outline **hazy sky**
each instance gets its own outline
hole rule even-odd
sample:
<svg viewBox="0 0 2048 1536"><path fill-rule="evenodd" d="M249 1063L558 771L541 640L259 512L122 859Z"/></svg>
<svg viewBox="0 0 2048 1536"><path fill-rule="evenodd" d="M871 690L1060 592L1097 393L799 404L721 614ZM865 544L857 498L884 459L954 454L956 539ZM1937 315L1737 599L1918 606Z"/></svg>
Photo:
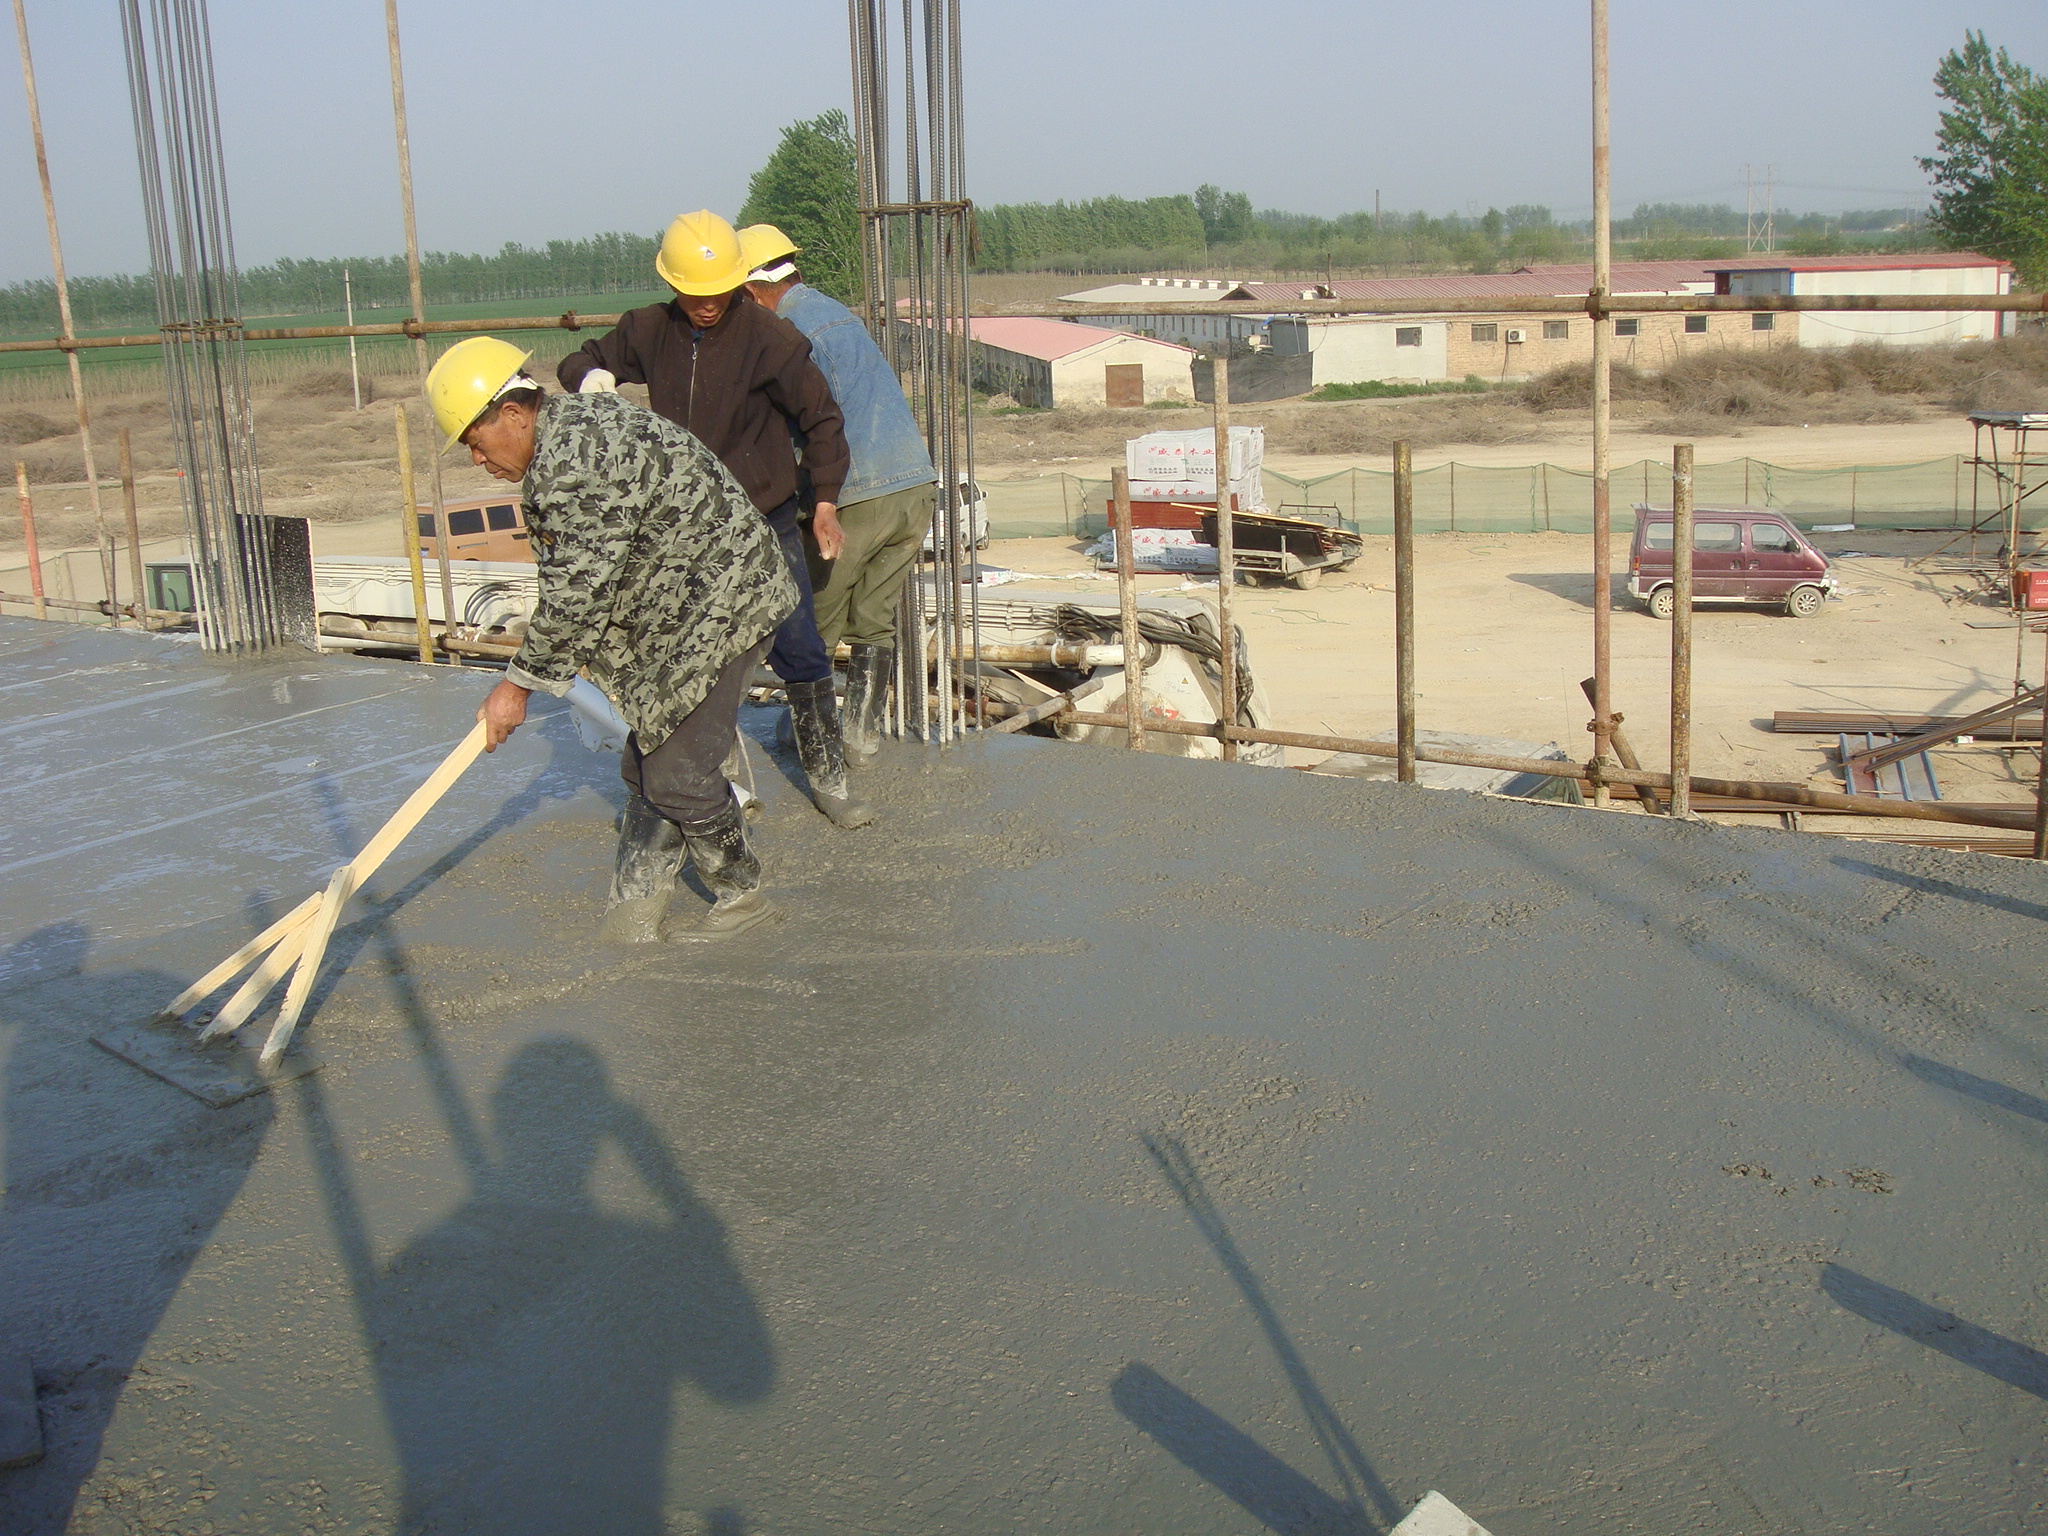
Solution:
<svg viewBox="0 0 2048 1536"><path fill-rule="evenodd" d="M1373 205L1450 211L1526 202L1582 218L1589 211L1587 5L1556 0L1427 0L1395 6L1320 0L964 0L970 195L983 202L1187 192L1206 180L1249 192L1255 204L1330 215ZM478 250L619 228L655 233L674 213L705 205L731 215L784 124L848 102L844 5L805 0L751 9L646 0L401 0L421 237L427 249ZM1742 202L1744 162L1778 165L1781 207L1830 209L1922 204L1926 189L1912 157L1931 149L1937 109L1929 78L1939 57L1973 26L2048 71L2048 4L2040 0L1723 0L1718 4L1612 0L1616 211L1643 201ZM238 254L244 266L288 256L388 253L402 248L380 0L213 0L212 18ZM112 0L27 0L66 252L73 272L139 271L146 265L117 14ZM48 273L20 76L9 60L0 78L0 283Z"/></svg>

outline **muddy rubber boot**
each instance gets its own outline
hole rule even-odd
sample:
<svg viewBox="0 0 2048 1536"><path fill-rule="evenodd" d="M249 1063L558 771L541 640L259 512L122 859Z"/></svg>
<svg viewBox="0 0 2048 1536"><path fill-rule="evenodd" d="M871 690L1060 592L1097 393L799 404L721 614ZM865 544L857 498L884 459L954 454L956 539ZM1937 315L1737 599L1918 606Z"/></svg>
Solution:
<svg viewBox="0 0 2048 1536"><path fill-rule="evenodd" d="M893 648L864 644L852 645L842 715L842 734L848 768L865 767L881 747L884 708L895 655Z"/></svg>
<svg viewBox="0 0 2048 1536"><path fill-rule="evenodd" d="M685 844L684 833L636 793L631 798L621 821L614 873L606 911L600 930L600 940L608 944L631 945L656 941L681 865Z"/></svg>
<svg viewBox="0 0 2048 1536"><path fill-rule="evenodd" d="M735 799L749 823L760 818L766 805L756 792L751 763L743 736L736 733L734 743L721 766L721 772L730 785Z"/></svg>
<svg viewBox="0 0 2048 1536"><path fill-rule="evenodd" d="M713 905L694 919L671 921L660 930L662 939L672 942L707 941L729 937L782 915L760 892L761 867L747 840L744 816L734 804L710 819L684 824L681 833L698 874L715 898Z"/></svg>
<svg viewBox="0 0 2048 1536"><path fill-rule="evenodd" d="M787 683L784 689L790 701L792 729L799 758L809 783L814 805L839 828L858 828L872 824L877 817L867 804L850 796L846 781L846 763L831 678L812 683Z"/></svg>

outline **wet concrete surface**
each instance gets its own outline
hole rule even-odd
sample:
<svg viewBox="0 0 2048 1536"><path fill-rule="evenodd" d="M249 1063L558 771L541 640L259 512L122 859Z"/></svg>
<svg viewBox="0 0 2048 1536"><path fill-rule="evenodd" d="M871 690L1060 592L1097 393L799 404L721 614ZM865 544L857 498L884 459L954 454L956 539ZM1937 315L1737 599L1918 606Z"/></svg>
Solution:
<svg viewBox="0 0 2048 1536"><path fill-rule="evenodd" d="M0 1347L34 1359L50 1454L0 1478L0 1530L31 1532L1375 1532L1435 1486L1497 1533L2016 1530L2047 1527L2048 1289L2038 1211L2048 1153L2042 874L2023 862L1715 828L1004 738L945 754L897 747L866 781L885 824L836 833L771 769L760 837L787 921L708 954L594 947L619 790L614 769L547 717L478 765L350 911L306 1031L328 1066L278 1093L214 1112L86 1043L103 1021L143 1015L350 854L464 729L487 677L326 658L229 667L173 643L0 621L0 731L6 747Z"/></svg>

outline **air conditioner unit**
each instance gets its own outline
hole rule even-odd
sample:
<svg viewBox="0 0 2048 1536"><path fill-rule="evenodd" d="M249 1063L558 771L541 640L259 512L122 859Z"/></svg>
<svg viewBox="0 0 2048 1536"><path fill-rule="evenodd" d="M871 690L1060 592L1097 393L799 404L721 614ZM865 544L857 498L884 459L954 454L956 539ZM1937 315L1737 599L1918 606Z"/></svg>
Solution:
<svg viewBox="0 0 2048 1536"><path fill-rule="evenodd" d="M1510 328L1505 331L1505 342L1509 344L1516 344L1525 343L1527 339L1526 330L1519 328Z"/></svg>

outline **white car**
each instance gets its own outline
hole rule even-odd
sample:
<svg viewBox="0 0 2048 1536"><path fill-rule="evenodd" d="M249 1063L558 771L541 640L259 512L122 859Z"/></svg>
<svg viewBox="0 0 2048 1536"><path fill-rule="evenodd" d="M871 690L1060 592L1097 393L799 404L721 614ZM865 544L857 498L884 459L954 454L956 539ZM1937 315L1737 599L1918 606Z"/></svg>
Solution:
<svg viewBox="0 0 2048 1536"><path fill-rule="evenodd" d="M989 543L986 495L974 481L964 477L959 481L960 493L956 530L963 545L970 541L975 549L985 549ZM935 529L926 534L923 545L923 553L928 556L934 553Z"/></svg>

